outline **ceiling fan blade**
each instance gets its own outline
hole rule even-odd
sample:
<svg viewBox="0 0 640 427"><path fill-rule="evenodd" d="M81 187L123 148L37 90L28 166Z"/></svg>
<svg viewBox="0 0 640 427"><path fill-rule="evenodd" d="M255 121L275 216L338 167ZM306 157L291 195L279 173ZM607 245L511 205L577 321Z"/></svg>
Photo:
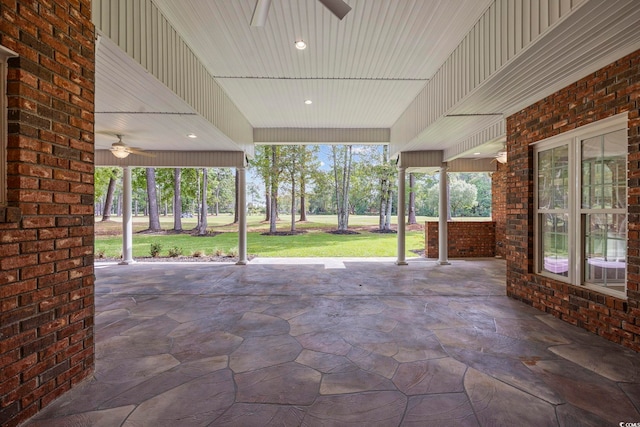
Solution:
<svg viewBox="0 0 640 427"><path fill-rule="evenodd" d="M251 22L251 27L262 27L265 25L267 18L271 2L271 0L256 0L256 3Z"/></svg>
<svg viewBox="0 0 640 427"><path fill-rule="evenodd" d="M152 153L149 153L137 148L133 147L128 147L127 151L132 154L144 156L149 157L156 157L156 155Z"/></svg>
<svg viewBox="0 0 640 427"><path fill-rule="evenodd" d="M322 4L334 14L338 19L342 20L351 9L349 5L342 0L319 0Z"/></svg>

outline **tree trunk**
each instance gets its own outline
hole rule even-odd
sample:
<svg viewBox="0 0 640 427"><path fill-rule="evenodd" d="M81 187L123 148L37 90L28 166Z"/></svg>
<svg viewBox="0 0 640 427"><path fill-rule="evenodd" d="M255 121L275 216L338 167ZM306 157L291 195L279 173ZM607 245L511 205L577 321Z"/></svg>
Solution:
<svg viewBox="0 0 640 427"><path fill-rule="evenodd" d="M110 177L107 192L104 206L103 211L102 221L107 221L110 219L113 202L113 198L116 184L116 181L114 177Z"/></svg>
<svg viewBox="0 0 640 427"><path fill-rule="evenodd" d="M338 231L345 231L348 229L349 207L349 195L350 177L352 157L352 147L350 145L346 147L343 158L342 179L341 186L338 185L337 180L337 166L334 175L336 182L336 194L338 209ZM336 157L334 150L334 166ZM338 187L340 187L340 192Z"/></svg>
<svg viewBox="0 0 640 427"><path fill-rule="evenodd" d="M306 215L306 202L305 198L306 186L304 176L301 176L300 183L300 217L299 221L305 221L307 220Z"/></svg>
<svg viewBox="0 0 640 427"><path fill-rule="evenodd" d="M391 187L389 184L386 203L387 201L386 212L386 216L385 221L384 230L388 231L392 228L390 228L391 216L392 216L393 192Z"/></svg>
<svg viewBox="0 0 640 427"><path fill-rule="evenodd" d="M386 214L386 208L387 180L382 178L381 183L380 193L379 214L379 229L382 230L384 229Z"/></svg>
<svg viewBox="0 0 640 427"><path fill-rule="evenodd" d="M239 222L239 176L238 171L236 168L235 175L235 202L234 215L234 219L233 223L235 224Z"/></svg>
<svg viewBox="0 0 640 427"><path fill-rule="evenodd" d="M276 178L278 164L277 151L277 147L272 146L271 161L271 202L270 225L269 233L275 233L277 229L277 188L278 184Z"/></svg>
<svg viewBox="0 0 640 427"><path fill-rule="evenodd" d="M219 184L216 188L215 195L215 215L216 217L219 216L219 195L220 189Z"/></svg>
<svg viewBox="0 0 640 427"><path fill-rule="evenodd" d="M157 195L156 187L155 172L155 168L146 168L147 188L148 201L149 217L149 231L161 231L159 217Z"/></svg>
<svg viewBox="0 0 640 427"><path fill-rule="evenodd" d="M295 217L296 209L295 186L295 179L292 173L291 196L291 232L295 232L296 231L296 227L295 223L296 223Z"/></svg>
<svg viewBox="0 0 640 427"><path fill-rule="evenodd" d="M200 219L198 227L198 235L202 236L207 234L207 198L207 169L203 167L202 171L203 175L201 196L201 200Z"/></svg>
<svg viewBox="0 0 640 427"><path fill-rule="evenodd" d="M270 192L270 189L266 189L265 192L265 221L269 221L270 223L271 214L270 216L271 210L271 204L270 200L271 200L269 192Z"/></svg>
<svg viewBox="0 0 640 427"><path fill-rule="evenodd" d="M334 169L334 186L335 190L336 206L338 218L338 230L342 229L341 228L341 220L342 218L340 210L341 208L341 203L339 187L338 174L337 151L336 146L332 146L333 161Z"/></svg>
<svg viewBox="0 0 640 427"><path fill-rule="evenodd" d="M182 214L181 184L181 168L174 168L174 203L173 207L174 217L174 226L173 230L178 232L182 231L182 224L181 220Z"/></svg>
<svg viewBox="0 0 640 427"><path fill-rule="evenodd" d="M416 214L415 201L415 194L414 190L415 182L415 177L413 173L409 173L409 200L408 217L408 221L407 221L409 225L417 224Z"/></svg>
<svg viewBox="0 0 640 427"><path fill-rule="evenodd" d="M386 216L387 208L387 197L390 185L390 181L387 175L386 168L388 160L388 146L384 145L382 154L383 176L381 180L380 193L379 216L379 228L381 231L386 229L385 224L386 226L387 220Z"/></svg>

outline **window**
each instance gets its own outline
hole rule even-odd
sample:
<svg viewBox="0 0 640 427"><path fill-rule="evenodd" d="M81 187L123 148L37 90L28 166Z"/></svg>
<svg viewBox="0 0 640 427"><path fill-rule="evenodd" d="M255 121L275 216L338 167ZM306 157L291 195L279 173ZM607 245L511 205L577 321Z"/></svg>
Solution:
<svg viewBox="0 0 640 427"><path fill-rule="evenodd" d="M7 59L18 55L0 45L0 131L0 207L6 205L7 199L6 200L7 160L6 154L7 148L7 105L6 98L7 68Z"/></svg>
<svg viewBox="0 0 640 427"><path fill-rule="evenodd" d="M577 285L582 285L619 296L624 295L626 288L627 207L627 119L626 115L616 117L537 143L534 150L536 178L535 187L536 273L548 276Z"/></svg>

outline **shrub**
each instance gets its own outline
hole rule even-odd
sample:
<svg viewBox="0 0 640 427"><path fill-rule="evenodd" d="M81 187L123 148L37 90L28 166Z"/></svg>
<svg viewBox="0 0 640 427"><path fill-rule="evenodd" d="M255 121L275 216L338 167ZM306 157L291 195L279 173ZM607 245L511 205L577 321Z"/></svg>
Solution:
<svg viewBox="0 0 640 427"><path fill-rule="evenodd" d="M199 250L197 250L193 252L192 256L195 257L200 257L204 255L203 251Z"/></svg>
<svg viewBox="0 0 640 427"><path fill-rule="evenodd" d="M105 250L103 249L96 249L95 254L98 259L101 259L105 257Z"/></svg>
<svg viewBox="0 0 640 427"><path fill-rule="evenodd" d="M177 257L183 254L183 249L176 246L168 249L169 258L170 257Z"/></svg>
<svg viewBox="0 0 640 427"><path fill-rule="evenodd" d="M233 248L232 248L228 251L227 256L232 257L238 257L239 253L238 249L239 248L235 247Z"/></svg>
<svg viewBox="0 0 640 427"><path fill-rule="evenodd" d="M214 256L220 257L225 255L223 250L218 248L215 248L213 252Z"/></svg>
<svg viewBox="0 0 640 427"><path fill-rule="evenodd" d="M159 243L151 243L150 246L150 255L155 258L159 256L162 249L162 245Z"/></svg>

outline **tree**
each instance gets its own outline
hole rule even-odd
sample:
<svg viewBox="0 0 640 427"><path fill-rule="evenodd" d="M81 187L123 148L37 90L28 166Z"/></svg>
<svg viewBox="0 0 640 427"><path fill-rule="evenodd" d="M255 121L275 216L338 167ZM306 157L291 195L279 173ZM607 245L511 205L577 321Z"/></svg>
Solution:
<svg viewBox="0 0 640 427"><path fill-rule="evenodd" d="M251 168L255 169L257 173L262 179L264 183L265 199L265 220L270 222L271 206L271 199L270 195L271 191L271 156L272 146L256 146L256 153L254 158L250 164Z"/></svg>
<svg viewBox="0 0 640 427"><path fill-rule="evenodd" d="M477 190L476 186L459 179L453 179L449 186L450 193L449 202L452 216L458 216L462 210L471 208L477 205Z"/></svg>
<svg viewBox="0 0 640 427"><path fill-rule="evenodd" d="M415 202L416 194L414 190L415 184L415 177L413 173L409 173L409 199L408 218L408 225L417 224L416 215L416 211Z"/></svg>
<svg viewBox="0 0 640 427"><path fill-rule="evenodd" d="M181 174L182 170L179 168L174 168L174 195L173 204L174 226L173 230L177 232L182 231L182 207L181 184Z"/></svg>
<svg viewBox="0 0 640 427"><path fill-rule="evenodd" d="M269 217L270 224L269 233L276 233L277 229L277 204L280 170L279 166L280 148L279 146L271 146L270 178L270 194L269 192L270 204L269 208L270 212Z"/></svg>
<svg viewBox="0 0 640 427"><path fill-rule="evenodd" d="M149 214L149 231L161 231L159 217L157 195L156 187L155 172L155 168L146 168L146 175L147 189Z"/></svg>
<svg viewBox="0 0 640 427"><path fill-rule="evenodd" d="M108 188L106 194L102 217L101 221L107 221L110 219L112 206L113 202L113 197L116 185L116 180L114 176L110 176L109 181Z"/></svg>
<svg viewBox="0 0 640 427"><path fill-rule="evenodd" d="M307 208L306 198L307 196L307 183L311 180L313 180L314 172L320 169L320 163L317 157L317 154L319 150L319 146L299 146L299 177L300 186L299 184L300 208L300 217L299 221L303 222L307 220L306 216Z"/></svg>
<svg viewBox="0 0 640 427"><path fill-rule="evenodd" d="M240 208L239 203L239 178L238 171L236 168L234 177L235 179L235 183L234 188L235 192L234 203L234 219L233 223L235 224L239 222L239 212ZM246 187L244 190L246 191Z"/></svg>
<svg viewBox="0 0 640 427"><path fill-rule="evenodd" d="M207 178L208 173L207 168L202 168L202 176L201 199L201 203L198 217L197 232L198 236L202 236L207 234L207 194L208 187Z"/></svg>
<svg viewBox="0 0 640 427"><path fill-rule="evenodd" d="M282 153L282 167L287 173L290 185L291 203L290 214L291 212L291 224L290 229L292 233L296 231L295 217L296 211L296 187L297 177L301 174L299 162L303 151L303 146L285 146L281 147Z"/></svg>
<svg viewBox="0 0 640 427"><path fill-rule="evenodd" d="M309 211L316 214L335 213L332 206L333 204L333 185L332 183L333 179L330 172L324 171L319 169L313 172L313 188L309 202Z"/></svg>
<svg viewBox="0 0 640 427"><path fill-rule="evenodd" d="M102 217L101 221L108 221L110 218L113 205L114 196L117 184L120 174L120 168L112 167L99 167L95 169L94 177L95 189L95 198L96 202L104 197L104 201L102 204Z"/></svg>
<svg viewBox="0 0 640 427"><path fill-rule="evenodd" d="M382 162L379 168L380 184L379 224L379 229L386 231L390 230L390 223L392 211L392 200L394 180L393 180L395 168L391 163L388 156L389 145L383 145Z"/></svg>
<svg viewBox="0 0 640 427"><path fill-rule="evenodd" d="M349 188L351 175L353 154L352 145L343 146L339 147L334 145L332 148L333 161L334 185L338 218L338 231L348 231L349 207Z"/></svg>
<svg viewBox="0 0 640 427"><path fill-rule="evenodd" d="M472 184L466 182L452 174L448 174L449 178L448 186L450 214L452 217L461 216L464 210L474 207L477 203L477 188ZM439 204L439 184L437 183L428 189L428 198L430 199L430 203L437 208Z"/></svg>

